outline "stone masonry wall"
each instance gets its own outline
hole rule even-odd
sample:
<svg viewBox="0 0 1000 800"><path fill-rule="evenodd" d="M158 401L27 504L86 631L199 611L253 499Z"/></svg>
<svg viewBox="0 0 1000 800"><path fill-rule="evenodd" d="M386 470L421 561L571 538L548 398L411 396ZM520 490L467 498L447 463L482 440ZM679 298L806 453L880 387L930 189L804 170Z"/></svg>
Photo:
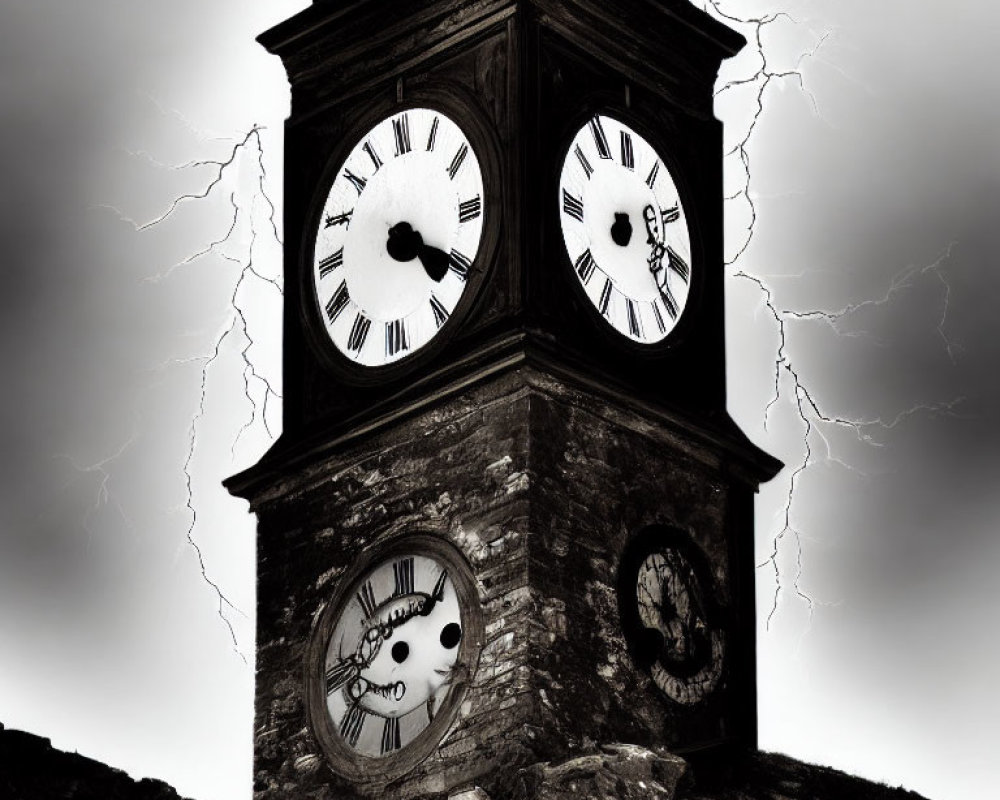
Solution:
<svg viewBox="0 0 1000 800"><path fill-rule="evenodd" d="M350 800L358 791L332 771L308 726L304 693L304 664L312 626L342 576L366 547L410 531L436 534L459 548L473 568L484 615L485 636L478 667L453 725L433 754L402 779L373 790L388 800L445 796L456 787L480 785L495 799L512 795L521 768L543 761L570 757L598 741L634 742L649 747L711 742L731 733L735 705L728 661L720 686L707 700L690 709L663 700L647 676L632 665L620 628L616 585L618 558L628 537L646 523L669 523L685 529L710 557L721 602L732 606L730 495L720 456L657 423L524 368L376 434L268 488L254 502L258 518L258 663L255 729L255 794L262 800L290 797Z"/></svg>
<svg viewBox="0 0 1000 800"><path fill-rule="evenodd" d="M527 479L528 435L527 395L524 386L513 380L465 397L389 431L272 489L258 511L258 662L255 728L255 789L257 798L301 797L345 799L355 797L354 790L330 770L307 724L303 686L304 660L313 622L342 575L365 546L408 532L435 532L458 547L474 568L484 613L485 640L476 673L456 721L435 753L402 781L379 792L386 799L436 793L502 765L516 766L527 758L507 736L532 716L533 699L527 680L527 639L518 632L525 630L530 607L527 586Z"/></svg>
<svg viewBox="0 0 1000 800"><path fill-rule="evenodd" d="M531 398L531 466L537 480L531 495L530 579L540 624L532 629L532 683L542 699L543 717L551 743L540 755L552 759L589 742L632 742L647 746L689 747L717 742L733 733L731 669L727 668L714 692L693 707L682 706L663 697L646 672L635 667L628 653L620 622L617 580L621 552L633 534L652 523L680 527L709 556L717 600L733 612L730 548L727 530L730 488L721 472L722 454L713 454L634 415L538 375Z"/></svg>

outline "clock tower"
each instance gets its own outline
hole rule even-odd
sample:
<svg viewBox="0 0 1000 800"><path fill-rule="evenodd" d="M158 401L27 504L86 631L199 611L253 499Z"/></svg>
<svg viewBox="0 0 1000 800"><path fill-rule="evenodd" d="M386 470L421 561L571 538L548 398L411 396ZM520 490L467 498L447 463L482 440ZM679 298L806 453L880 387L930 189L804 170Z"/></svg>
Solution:
<svg viewBox="0 0 1000 800"><path fill-rule="evenodd" d="M712 113L713 85L720 63L743 46L743 39L684 0L355 0L314 5L259 37L284 62L293 94L285 141L284 425L281 438L256 466L226 481L231 492L249 500L258 520L258 635L255 731L255 795L261 798L449 797L477 787L495 800L511 796L528 769L613 743L722 757L756 748L753 495L781 466L751 443L726 414L722 233L722 128Z"/></svg>

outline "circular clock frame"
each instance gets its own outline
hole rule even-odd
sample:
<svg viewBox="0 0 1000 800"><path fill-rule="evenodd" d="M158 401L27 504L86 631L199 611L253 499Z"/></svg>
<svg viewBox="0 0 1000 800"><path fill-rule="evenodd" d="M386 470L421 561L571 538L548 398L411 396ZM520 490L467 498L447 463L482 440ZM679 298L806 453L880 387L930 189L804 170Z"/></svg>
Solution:
<svg viewBox="0 0 1000 800"><path fill-rule="evenodd" d="M410 91L402 102L385 99L369 103L353 114L341 112L342 123L338 125L337 141L324 157L325 166L321 178L317 183L305 217L300 252L300 311L306 341L326 369L345 382L360 386L378 385L404 376L421 368L451 340L477 301L495 260L501 224L503 182L500 178L499 146L496 136L476 98L461 87L449 85L428 89ZM343 355L328 334L316 288L315 271L316 242L327 198L347 158L377 124L406 111L420 108L437 111L456 125L468 142L478 161L482 182L482 226L477 253L468 266L465 287L454 308L432 338L409 355L388 363L371 366L360 364Z"/></svg>
<svg viewBox="0 0 1000 800"><path fill-rule="evenodd" d="M584 309L578 314L599 323L588 327L597 331L604 341L641 359L656 359L682 344L688 337L701 307L706 276L698 206L688 180L685 164L679 148L668 146L665 140L668 136L683 141L685 136L674 121L659 109L650 109L646 113L634 106L624 108L613 102L596 102L586 106L584 111L569 120L566 133L556 150L561 156L556 160L550 184L559 195L547 202L553 222L558 257L562 264L561 278L576 301L575 306ZM642 137L663 163L664 174L668 174L673 183L686 227L690 250L689 270L690 274L686 299L675 322L662 339L652 342L640 342L619 330L601 312L590 297L577 274L563 235L564 198L561 194L563 166L574 157L573 144L592 118L599 116L607 117L630 128L632 132ZM646 237L644 220L633 221L633 236ZM617 157L618 142L612 146L613 157Z"/></svg>
<svg viewBox="0 0 1000 800"><path fill-rule="evenodd" d="M355 783L364 790L376 791L387 782L406 774L432 754L454 721L477 666L485 635L482 606L473 571L462 553L447 540L429 533L419 532L405 534L372 546L363 552L351 569L344 575L314 623L305 661L306 708L310 727L334 772ZM456 659L461 677L454 683L429 724L404 746L395 752L380 756L369 756L358 752L345 743L328 711L326 684L326 663L329 644L343 613L368 575L394 558L408 555L421 556L432 560L445 567L456 594L461 613L462 631Z"/></svg>
<svg viewBox="0 0 1000 800"><path fill-rule="evenodd" d="M681 706L690 708L709 699L725 682L731 638L723 610L718 599L718 591L707 556L685 531L671 526L653 525L639 530L624 548L619 565L618 594L620 618L630 655L636 666L648 674L661 696ZM644 621L637 594L637 589L643 569L650 559L669 552L675 555L675 563L688 567L690 581L683 588L691 605L695 605L707 632L702 634L700 658L692 657L691 661L665 666L660 662L665 640L650 637L648 621ZM689 687L698 676L705 685ZM665 688L661 682L667 682L671 688ZM692 696L682 696L690 689Z"/></svg>

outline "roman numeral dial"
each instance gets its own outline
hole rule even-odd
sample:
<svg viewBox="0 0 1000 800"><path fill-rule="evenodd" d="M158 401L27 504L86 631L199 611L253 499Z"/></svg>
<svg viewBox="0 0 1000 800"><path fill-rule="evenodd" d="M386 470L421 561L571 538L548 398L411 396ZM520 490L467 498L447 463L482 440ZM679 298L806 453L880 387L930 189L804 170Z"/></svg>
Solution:
<svg viewBox="0 0 1000 800"><path fill-rule="evenodd" d="M433 736L423 735L430 726L443 736L466 688L456 679L475 658L484 636L476 582L462 555L441 540L423 535L410 535L383 546L383 554L351 574L346 575L316 622L306 689L312 710L325 721L315 729L324 747L352 761L356 755L389 763L415 746L434 746Z"/></svg>
<svg viewBox="0 0 1000 800"><path fill-rule="evenodd" d="M641 132L611 115L598 114L583 122L568 146L562 163L558 199L558 212L565 250L566 280L576 284L592 306L592 318L596 326L608 326L625 339L643 345L655 345L667 339L685 314L692 282L698 278L697 263L692 260L691 242L683 202L674 175L675 163L660 142L669 141L668 135L655 129Z"/></svg>
<svg viewBox="0 0 1000 800"><path fill-rule="evenodd" d="M351 150L337 155L326 200L314 228L312 277L316 311L312 324L322 327L332 348L333 360L349 369L379 368L409 358L455 328L484 275L480 246L492 203L484 183L480 157L473 142L454 120L435 108L409 108L391 114L358 135Z"/></svg>

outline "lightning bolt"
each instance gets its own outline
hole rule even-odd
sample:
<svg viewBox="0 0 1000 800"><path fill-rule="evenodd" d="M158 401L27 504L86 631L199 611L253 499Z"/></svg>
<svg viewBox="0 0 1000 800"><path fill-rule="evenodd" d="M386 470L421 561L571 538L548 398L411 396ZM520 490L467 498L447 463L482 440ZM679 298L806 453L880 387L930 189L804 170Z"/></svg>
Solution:
<svg viewBox="0 0 1000 800"><path fill-rule="evenodd" d="M183 506L188 522L180 547L189 546L195 554L201 578L214 595L217 614L222 622L234 652L246 663L233 623L233 614L246 618L246 614L228 597L221 582L214 577L203 544L206 532L201 530L199 509L193 465L199 449L200 433L211 397L210 374L231 348L237 348L243 378L243 392L249 411L229 446L232 458L242 437L259 424L269 440L275 437L271 421L280 406L281 392L255 358L254 322L262 313L261 291L283 295L280 278L271 276L259 263L258 252L262 240L281 246L276 209L267 188L263 126L255 125L236 136L225 140L198 133L199 142L205 143L224 141L227 147L223 156L169 164L144 151L124 151L132 158L140 159L160 170L192 175L191 188L174 196L160 212L140 222L116 207L103 204L141 236L170 225L182 207L224 201L228 212L220 231L188 255L143 279L154 284L169 280L178 269L194 267L213 255L236 267L230 286L228 315L205 353L187 358L174 359L160 366L164 369L193 364L199 368L199 396L186 433L187 446L182 466L185 490ZM98 497L107 501L110 476L106 468L121 452L89 468L103 476ZM196 130L182 118L187 128Z"/></svg>
<svg viewBox="0 0 1000 800"><path fill-rule="evenodd" d="M950 243L928 266L910 266L894 275L882 296L851 303L835 310L786 308L779 304L767 276L743 264L757 227L759 211L752 192L751 144L767 106L769 90L790 82L806 95L816 115L820 110L806 83L803 68L832 37L832 32L810 33L814 43L798 55L790 69L773 68L765 42L765 31L776 25L800 26L798 21L786 12L744 17L726 11L721 0L707 0L705 10L745 33L749 45L740 60L750 65L745 74L720 82L715 92L717 101L743 91L749 94L736 142L723 154L728 174L736 176L736 188L725 196L727 213L747 219L726 263L730 278L751 283L757 290L778 339L774 357L773 393L763 409L765 433L773 410L781 401L790 405L802 429L800 457L793 463L778 520L778 530L770 535L769 554L757 564L758 569L770 571L774 586L771 605L764 624L769 629L783 592L789 591L807 607L810 621L817 605L825 605L803 589L803 532L795 520L796 500L804 473L815 463L826 462L863 475L860 469L836 453L829 436L833 430L848 430L858 441L871 446L885 446L887 434L917 415L957 415L964 398L960 397L941 402L916 404L887 418L851 416L830 411L789 352L790 323L817 323L827 326L836 336L865 338L877 343L878 337L866 328L851 329L847 323L860 319L861 312L876 313L894 303L919 282L932 280L942 287L941 311L933 326L950 360L955 363L959 348L946 333L951 292L946 269L955 242ZM794 566L789 577L778 562L786 544L791 543Z"/></svg>
<svg viewBox="0 0 1000 800"><path fill-rule="evenodd" d="M817 602L802 587L803 539L794 519L795 497L803 475L819 459L854 469L848 461L836 455L827 431L846 428L864 443L881 446L885 435L917 414L954 414L962 399L915 406L888 418L856 418L830 411L802 375L787 346L790 322L824 324L839 336L871 336L870 332L847 330L844 323L862 311L888 306L905 288L920 280L934 279L943 288L942 310L934 328L953 363L960 349L946 335L950 292L946 268L950 247L931 265L905 270L895 277L882 297L851 304L835 310L785 308L778 303L767 277L742 263L755 233L759 211L752 192L751 145L766 108L769 90L790 82L807 95L815 111L820 112L802 71L833 34L817 34L811 46L800 54L791 68L775 68L765 45L765 31L775 26L800 24L787 12L741 17L727 11L720 0L708 0L704 8L731 26L748 31L748 73L722 82L716 90L716 100L747 90L750 94L749 113L736 141L724 155L729 172L737 175L737 187L726 195L727 210L741 206L749 217L727 263L731 277L755 285L779 338L774 360L774 391L763 412L766 429L773 408L783 400L790 403L802 425L802 454L790 474L779 530L771 536L770 553L757 567L772 570L775 588L767 625L775 615L786 580L779 565L779 552L788 540L794 544L795 566L790 582L793 592L812 612ZM252 295L262 288L281 295L280 279L269 276L256 260L258 244L265 237L281 245L274 204L268 192L262 126L255 125L226 141L227 149L221 157L192 160L171 165L142 150L127 154L162 170L193 175L209 172L186 191L180 192L157 213L144 220L135 220L115 207L105 205L141 235L169 225L181 208L223 198L229 209L227 224L213 237L181 259L145 279L153 283L169 280L177 270L197 266L214 255L237 267L230 294L230 314L206 353L170 364L196 363L200 370L199 400L187 430L187 449L183 467L188 525L183 542L196 553L202 579L215 595L218 614L236 651L242 659L230 614L242 614L212 575L200 542L199 516L192 470L210 392L209 376L230 340L238 341L243 380L243 395L250 410L230 445L233 456L243 435L260 423L271 439L273 407L281 401L280 392L254 359L253 321L259 312ZM111 502L109 465L119 453L97 463L76 469L100 475L98 503ZM251 171L254 180L242 184L236 179L240 171ZM207 145L220 141L218 137L198 136Z"/></svg>
<svg viewBox="0 0 1000 800"><path fill-rule="evenodd" d="M815 112L819 110L815 98L807 88L801 69L803 62L815 56L832 34L822 33L811 49L799 55L793 69L776 69L771 66L763 40L764 32L768 27L781 23L797 24L795 18L784 12L778 12L759 17L739 17L724 11L720 0L710 0L704 9L738 29L749 30L748 43L752 48L749 52L758 65L748 74L724 82L715 91L716 101L743 88L751 92L751 112L745 122L746 126L738 140L724 156L730 163L735 157L740 164L735 169L731 163L726 167L740 173L738 188L724 198L730 206L742 200L750 214L741 241L728 263L732 264L742 256L752 240L757 220L757 208L751 192L751 160L749 148L758 124L764 113L765 96L773 84L792 81L808 96Z"/></svg>
<svg viewBox="0 0 1000 800"><path fill-rule="evenodd" d="M132 528L132 523L118 499L111 489L112 477L110 466L127 453L138 437L138 422L134 421L130 435L115 451L103 458L88 464L81 463L76 457L67 453L56 454L57 459L67 461L74 470L82 476L92 475L97 477L97 486L93 502L84 514L83 526L87 533L87 546L89 550L95 533L91 526L91 520L105 507L112 507L128 528Z"/></svg>

